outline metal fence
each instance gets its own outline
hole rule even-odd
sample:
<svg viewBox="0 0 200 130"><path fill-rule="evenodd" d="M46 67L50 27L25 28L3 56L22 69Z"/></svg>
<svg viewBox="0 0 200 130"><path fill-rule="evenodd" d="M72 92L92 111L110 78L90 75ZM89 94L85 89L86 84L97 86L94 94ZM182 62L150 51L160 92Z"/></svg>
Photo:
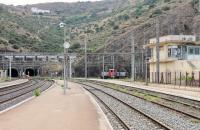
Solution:
<svg viewBox="0 0 200 130"><path fill-rule="evenodd" d="M159 75L160 78L159 81L160 84L169 84L183 86L189 86L200 87L200 71L198 72L190 72L192 73L184 72L161 72ZM150 82L153 83L157 83L157 73L155 72L151 72L151 77Z"/></svg>

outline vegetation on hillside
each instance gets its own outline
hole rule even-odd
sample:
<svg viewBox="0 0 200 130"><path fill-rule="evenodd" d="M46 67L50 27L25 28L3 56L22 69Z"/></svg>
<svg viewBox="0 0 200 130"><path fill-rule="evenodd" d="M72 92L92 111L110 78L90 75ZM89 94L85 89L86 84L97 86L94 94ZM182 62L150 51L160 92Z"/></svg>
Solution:
<svg viewBox="0 0 200 130"><path fill-rule="evenodd" d="M94 2L62 3L48 3L32 5L22 6L12 6L0 5L0 48L8 49L11 48L17 51L61 52L63 48L62 46L63 42L63 29L59 28L58 24L62 21L66 23L67 33L64 35L67 35L66 40L70 40L71 44L70 52L79 52L83 51L84 43L84 38L87 34L88 51L93 52L98 50L106 44L112 43L114 40L130 31L131 29L141 25L160 15L167 14L172 10L173 10L190 2L198 14L198 8L195 6L198 4L198 0L191 0L187 1L183 0L176 1L178 0L106 0L104 1ZM42 9L47 9L52 12L49 14L32 14L30 11L31 7L36 7ZM190 32L190 25L184 25L189 30Z"/></svg>

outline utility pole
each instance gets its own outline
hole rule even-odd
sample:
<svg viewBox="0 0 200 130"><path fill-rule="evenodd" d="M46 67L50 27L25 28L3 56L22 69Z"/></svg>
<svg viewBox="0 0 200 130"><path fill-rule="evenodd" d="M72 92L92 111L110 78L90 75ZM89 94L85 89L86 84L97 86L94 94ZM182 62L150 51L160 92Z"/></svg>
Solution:
<svg viewBox="0 0 200 130"><path fill-rule="evenodd" d="M105 64L104 61L105 63L104 59L105 61L104 56L103 54L103 64L102 68L103 68L102 78L104 79L104 70L105 72L104 65Z"/></svg>
<svg viewBox="0 0 200 130"><path fill-rule="evenodd" d="M146 45L146 34L145 34L145 31L143 30L143 48L142 48L142 78L145 78L145 81L146 81L146 66L145 65L146 65L146 48L145 45ZM145 75L144 77L143 75ZM145 60L144 57L145 57ZM145 68L144 67L145 67Z"/></svg>
<svg viewBox="0 0 200 130"><path fill-rule="evenodd" d="M102 77L104 80L104 74L105 70L104 66L105 68L105 55L104 57L105 50L105 46L104 44L103 53L103 57L102 61L103 59L102 63L103 61L102 70L103 70L102 73Z"/></svg>
<svg viewBox="0 0 200 130"><path fill-rule="evenodd" d="M142 77L141 77L143 80L144 76L143 78L144 72L144 51L142 47L141 52L141 71Z"/></svg>
<svg viewBox="0 0 200 130"><path fill-rule="evenodd" d="M5 63L4 65L5 61L5 57L3 56L2 55L3 67L3 77L7 76L6 75L5 70Z"/></svg>
<svg viewBox="0 0 200 130"><path fill-rule="evenodd" d="M156 69L157 79L157 83L159 83L160 75L159 76L160 72L160 51L159 53L160 47L160 29L159 16L156 18Z"/></svg>
<svg viewBox="0 0 200 130"><path fill-rule="evenodd" d="M115 58L113 54L112 58L112 62L114 62L112 64L114 70L115 68Z"/></svg>
<svg viewBox="0 0 200 130"><path fill-rule="evenodd" d="M70 55L68 53L68 48L67 51L67 65L66 63L67 67L67 74L70 79L71 79L71 62ZM71 43L71 32L72 28L70 26L69 31L69 43Z"/></svg>
<svg viewBox="0 0 200 130"><path fill-rule="evenodd" d="M69 77L71 80L72 76L72 69L71 71L72 67L72 64L71 66L72 62L72 58L70 56L69 61L70 59L69 63L70 61L69 68Z"/></svg>
<svg viewBox="0 0 200 130"><path fill-rule="evenodd" d="M87 43L86 34L85 37L84 41L85 47L85 80L87 77Z"/></svg>
<svg viewBox="0 0 200 130"><path fill-rule="evenodd" d="M11 62L12 58L10 56L9 61L9 72L10 80L12 80L12 74L11 76L12 72L10 71L12 71L11 67L12 69L11 65L12 67L12 60Z"/></svg>
<svg viewBox="0 0 200 130"><path fill-rule="evenodd" d="M132 34L131 41L131 81L134 82L135 80L135 64L134 66L135 62L135 46L134 41L134 37Z"/></svg>
<svg viewBox="0 0 200 130"><path fill-rule="evenodd" d="M146 68L145 73L145 80L147 87L148 85L148 49L149 48L145 47L145 56L146 54L145 58L146 56L145 61L146 63L145 70Z"/></svg>
<svg viewBox="0 0 200 130"><path fill-rule="evenodd" d="M67 83L66 79L67 81L67 77L66 66L67 55L66 52L67 54L66 49L64 46L64 96L66 93ZM65 44L66 36L65 37L66 34L66 29L64 25L64 42Z"/></svg>

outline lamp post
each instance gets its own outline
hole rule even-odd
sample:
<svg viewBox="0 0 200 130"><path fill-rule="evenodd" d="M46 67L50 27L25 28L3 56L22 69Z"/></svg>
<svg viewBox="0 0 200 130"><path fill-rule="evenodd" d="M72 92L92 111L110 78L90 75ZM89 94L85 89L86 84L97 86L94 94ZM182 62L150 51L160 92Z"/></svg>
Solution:
<svg viewBox="0 0 200 130"><path fill-rule="evenodd" d="M66 93L66 88L68 88L68 77L67 64L68 53L68 49L70 46L71 45L67 42L64 42L63 47L64 45L64 96Z"/></svg>
<svg viewBox="0 0 200 130"><path fill-rule="evenodd" d="M66 32L65 23L61 22L59 25L61 29L62 27L64 31L63 30L64 34L63 33L64 37L63 35L64 39L64 45L63 43L64 51L64 96L66 93L66 88L68 87L68 83L67 78L68 80L67 64L68 53L68 49L70 46L69 42L66 42L66 36L65 38Z"/></svg>

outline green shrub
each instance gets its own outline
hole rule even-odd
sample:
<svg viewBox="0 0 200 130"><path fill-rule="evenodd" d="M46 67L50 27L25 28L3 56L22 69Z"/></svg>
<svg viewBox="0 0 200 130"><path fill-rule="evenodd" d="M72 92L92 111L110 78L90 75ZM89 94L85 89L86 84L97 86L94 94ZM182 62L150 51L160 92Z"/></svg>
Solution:
<svg viewBox="0 0 200 130"><path fill-rule="evenodd" d="M34 90L34 95L37 97L41 95L41 93L40 89L36 88L38 89Z"/></svg>
<svg viewBox="0 0 200 130"><path fill-rule="evenodd" d="M181 78L178 78L178 80L185 80L190 81L194 80L192 76L188 76L186 79L186 76L182 76Z"/></svg>
<svg viewBox="0 0 200 130"><path fill-rule="evenodd" d="M159 0L144 0L144 5L149 5L149 8L154 8L156 4Z"/></svg>
<svg viewBox="0 0 200 130"><path fill-rule="evenodd" d="M157 9L152 13L152 17L161 15L162 14L162 10L158 9Z"/></svg>
<svg viewBox="0 0 200 130"><path fill-rule="evenodd" d="M128 14L123 14L125 15L120 15L118 16L118 20L125 20L126 21L130 18Z"/></svg>
<svg viewBox="0 0 200 130"><path fill-rule="evenodd" d="M10 78L6 77L7 78L2 78L1 77L0 82L5 82L10 81Z"/></svg>
<svg viewBox="0 0 200 130"><path fill-rule="evenodd" d="M115 24L115 22L113 21L109 21L109 23L107 23L111 26L114 26Z"/></svg>
<svg viewBox="0 0 200 130"><path fill-rule="evenodd" d="M166 11L171 9L169 8L171 7L166 6L161 8L163 9L162 10Z"/></svg>
<svg viewBox="0 0 200 130"><path fill-rule="evenodd" d="M137 2L135 13L136 17L138 17L142 15L143 11L143 5L139 2L138 4Z"/></svg>
<svg viewBox="0 0 200 130"><path fill-rule="evenodd" d="M112 28L115 30L119 29L119 27L120 26L116 25Z"/></svg>
<svg viewBox="0 0 200 130"><path fill-rule="evenodd" d="M97 33L103 31L103 27L102 26L100 27L95 28L95 30Z"/></svg>
<svg viewBox="0 0 200 130"><path fill-rule="evenodd" d="M15 49L19 49L19 46L15 44L16 45L11 46Z"/></svg>
<svg viewBox="0 0 200 130"><path fill-rule="evenodd" d="M164 0L165 3L167 3L171 1L172 0Z"/></svg>
<svg viewBox="0 0 200 130"><path fill-rule="evenodd" d="M75 50L81 48L81 47L80 43L76 43L72 44L72 46L70 48L70 49Z"/></svg>

